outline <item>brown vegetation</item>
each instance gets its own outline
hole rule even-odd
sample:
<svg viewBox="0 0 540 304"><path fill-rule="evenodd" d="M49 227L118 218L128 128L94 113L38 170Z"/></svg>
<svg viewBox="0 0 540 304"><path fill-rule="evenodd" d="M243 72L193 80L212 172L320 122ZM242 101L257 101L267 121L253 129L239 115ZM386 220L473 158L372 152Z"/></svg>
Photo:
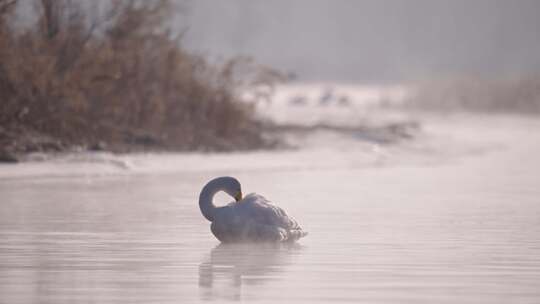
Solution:
<svg viewBox="0 0 540 304"><path fill-rule="evenodd" d="M259 148L269 144L261 134L261 125L254 118L251 107L239 101L239 86L250 82L239 82L234 72L238 62L232 61L220 67L210 65L203 58L187 52L180 45L179 36L173 36L168 26L170 3L164 0L144 1L109 1L105 7L99 7L92 1L34 0L35 22L28 26L14 26L17 0L0 0L0 148L19 150L20 130L35 132L60 141L59 146L79 145L88 147L92 145L125 146L136 145L185 150L221 150ZM279 77L263 70L268 77L254 77L253 85Z"/></svg>

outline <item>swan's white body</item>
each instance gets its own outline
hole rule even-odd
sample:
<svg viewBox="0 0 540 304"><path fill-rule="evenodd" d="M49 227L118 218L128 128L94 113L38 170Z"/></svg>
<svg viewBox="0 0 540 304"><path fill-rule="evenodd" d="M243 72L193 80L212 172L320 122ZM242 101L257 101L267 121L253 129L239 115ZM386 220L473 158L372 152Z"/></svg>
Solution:
<svg viewBox="0 0 540 304"><path fill-rule="evenodd" d="M241 199L240 183L232 177L222 177L210 181L203 189L201 193L199 203L201 211L206 218L212 222L211 227L212 233L222 242L276 242L295 241L304 236L307 235L293 218L287 215L284 210L274 205L262 196L254 193L250 194ZM214 194L223 190L238 200L223 207L217 207L213 205L212 201Z"/></svg>

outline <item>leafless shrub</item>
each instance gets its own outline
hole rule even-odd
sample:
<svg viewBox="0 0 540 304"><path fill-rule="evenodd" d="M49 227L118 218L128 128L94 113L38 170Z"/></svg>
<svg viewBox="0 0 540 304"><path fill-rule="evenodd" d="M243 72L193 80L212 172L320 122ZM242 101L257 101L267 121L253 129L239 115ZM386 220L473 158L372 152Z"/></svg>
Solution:
<svg viewBox="0 0 540 304"><path fill-rule="evenodd" d="M253 117L253 111L249 104L240 102L239 90L273 82L267 79L244 83L236 72L234 60L220 67L209 64L201 57L186 52L180 45L180 37L172 35L167 25L170 15L170 3L165 0L144 1L126 0L111 1L103 12L88 7L90 2L71 0L35 0L36 22L26 29L14 31L10 21L17 0L0 0L0 127L24 126L75 144L87 144L99 141L114 143L152 142L176 149L243 149L261 147L267 144L261 135L261 126Z"/></svg>

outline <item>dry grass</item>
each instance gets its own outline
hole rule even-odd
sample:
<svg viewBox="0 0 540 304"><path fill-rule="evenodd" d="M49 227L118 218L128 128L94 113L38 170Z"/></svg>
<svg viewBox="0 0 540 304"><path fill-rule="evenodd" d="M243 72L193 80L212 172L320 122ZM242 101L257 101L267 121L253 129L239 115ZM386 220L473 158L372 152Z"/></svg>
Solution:
<svg viewBox="0 0 540 304"><path fill-rule="evenodd" d="M174 37L168 27L170 3L164 0L144 1L111 1L105 10L88 7L89 1L49 0L34 0L35 22L24 28L12 26L17 0L0 0L0 130L24 128L60 139L70 145L91 145L97 142L130 144L153 145L173 149L195 150L193 149L220 150L258 148L269 145L261 134L261 125L254 118L252 107L239 101L239 88L247 82L240 82L234 72L238 62L232 61L219 67L209 65L203 58L186 52L181 46L179 37ZM278 78L272 75L266 80Z"/></svg>

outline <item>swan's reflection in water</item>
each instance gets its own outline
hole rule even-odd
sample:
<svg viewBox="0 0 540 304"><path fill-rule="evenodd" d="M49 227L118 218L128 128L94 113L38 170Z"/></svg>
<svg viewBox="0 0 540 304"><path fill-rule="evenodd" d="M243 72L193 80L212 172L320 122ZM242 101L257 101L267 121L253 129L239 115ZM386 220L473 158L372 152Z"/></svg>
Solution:
<svg viewBox="0 0 540 304"><path fill-rule="evenodd" d="M279 279L279 275L291 261L293 255L298 254L302 248L300 244L221 244L211 250L210 255L199 267L199 286L202 299L219 299L240 300L242 296L242 286L257 285L273 280Z"/></svg>

